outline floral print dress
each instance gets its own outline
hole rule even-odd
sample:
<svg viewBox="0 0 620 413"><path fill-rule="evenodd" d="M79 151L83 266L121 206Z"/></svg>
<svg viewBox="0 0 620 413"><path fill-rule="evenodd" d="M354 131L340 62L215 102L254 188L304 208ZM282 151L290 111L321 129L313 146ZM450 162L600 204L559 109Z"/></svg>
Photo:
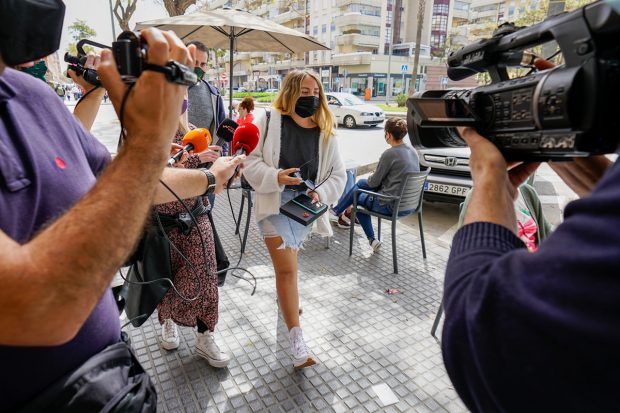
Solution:
<svg viewBox="0 0 620 413"><path fill-rule="evenodd" d="M192 327L196 326L198 320L205 324L209 331L213 332L218 320L218 289L217 284L215 248L212 229L208 216L204 214L196 218L205 243L206 263L202 251L202 245L199 233L194 226L188 235L184 235L179 228L174 228L168 232L169 239L187 259L185 259L171 246L171 263L174 284L179 292L186 298L193 298L200 292L199 297L192 301L187 301L182 298L171 288L157 307L160 325L167 319L172 319L175 323L183 326ZM155 211L161 214L175 216L186 211L181 202L176 201L156 206ZM197 155L192 154L184 164L185 168L198 168L200 162ZM184 135L178 131L173 142L180 144ZM186 204L191 211L194 207L195 199L186 200ZM207 197L202 197L203 205L209 206Z"/></svg>

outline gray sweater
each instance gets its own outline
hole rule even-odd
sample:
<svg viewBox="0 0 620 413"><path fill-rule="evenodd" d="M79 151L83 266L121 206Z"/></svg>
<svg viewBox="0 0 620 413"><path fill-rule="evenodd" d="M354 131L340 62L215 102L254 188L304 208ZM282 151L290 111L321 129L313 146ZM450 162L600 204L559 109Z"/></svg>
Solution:
<svg viewBox="0 0 620 413"><path fill-rule="evenodd" d="M398 146L387 149L381 156L375 173L368 178L368 185L380 193L393 196L399 196L400 185L405 174L411 172L416 172L420 170L418 156L415 150L409 145L405 143ZM391 201L380 200L380 204L387 204Z"/></svg>

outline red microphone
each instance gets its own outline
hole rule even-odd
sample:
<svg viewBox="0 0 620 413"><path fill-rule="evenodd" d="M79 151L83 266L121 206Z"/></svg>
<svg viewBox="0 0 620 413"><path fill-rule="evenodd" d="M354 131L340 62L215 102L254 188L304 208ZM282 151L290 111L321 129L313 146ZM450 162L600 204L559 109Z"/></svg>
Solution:
<svg viewBox="0 0 620 413"><path fill-rule="evenodd" d="M248 155L255 149L259 142L260 134L258 127L251 123L246 123L238 126L233 135L232 144L232 149L235 154L235 156L243 154Z"/></svg>
<svg viewBox="0 0 620 413"><path fill-rule="evenodd" d="M235 156L246 154L245 155L252 153L251 152L255 149L259 142L260 134L258 127L252 123L246 123L238 126L233 135L232 144L232 148ZM228 181L227 186L229 187L239 172L241 165L236 166L234 173Z"/></svg>
<svg viewBox="0 0 620 413"><path fill-rule="evenodd" d="M202 128L196 128L186 133L182 140L183 148L177 152L174 156L170 158L167 164L168 166L172 166L181 159L184 151L191 152L189 151L200 152L206 150L211 143L212 139L211 135L208 129Z"/></svg>

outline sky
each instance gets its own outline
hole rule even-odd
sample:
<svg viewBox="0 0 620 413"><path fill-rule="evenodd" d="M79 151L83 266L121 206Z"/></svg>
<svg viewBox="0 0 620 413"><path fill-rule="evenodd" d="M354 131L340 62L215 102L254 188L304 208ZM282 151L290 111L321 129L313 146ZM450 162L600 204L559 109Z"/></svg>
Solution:
<svg viewBox="0 0 620 413"><path fill-rule="evenodd" d="M71 40L69 36L68 27L77 19L85 20L89 26L97 32L97 36L91 39L102 44L111 45L113 38L111 25L110 0L64 0L66 9L60 48L60 54L62 56ZM169 16L162 4L158 4L155 0L138 0L136 10L130 22L130 27L134 27L137 22L160 18ZM121 32L115 17L114 16L114 22L116 29L116 36ZM111 0L114 7L115 1ZM193 10L191 7L188 12Z"/></svg>

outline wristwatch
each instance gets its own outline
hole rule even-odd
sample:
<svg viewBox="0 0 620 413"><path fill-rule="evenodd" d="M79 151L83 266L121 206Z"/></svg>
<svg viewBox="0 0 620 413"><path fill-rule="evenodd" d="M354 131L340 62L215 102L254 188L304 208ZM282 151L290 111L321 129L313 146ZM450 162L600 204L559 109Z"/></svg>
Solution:
<svg viewBox="0 0 620 413"><path fill-rule="evenodd" d="M199 171L203 172L207 178L208 185L206 191L201 195L203 196L207 196L215 193L216 184L216 180L215 176L212 172L205 168L199 168Z"/></svg>

